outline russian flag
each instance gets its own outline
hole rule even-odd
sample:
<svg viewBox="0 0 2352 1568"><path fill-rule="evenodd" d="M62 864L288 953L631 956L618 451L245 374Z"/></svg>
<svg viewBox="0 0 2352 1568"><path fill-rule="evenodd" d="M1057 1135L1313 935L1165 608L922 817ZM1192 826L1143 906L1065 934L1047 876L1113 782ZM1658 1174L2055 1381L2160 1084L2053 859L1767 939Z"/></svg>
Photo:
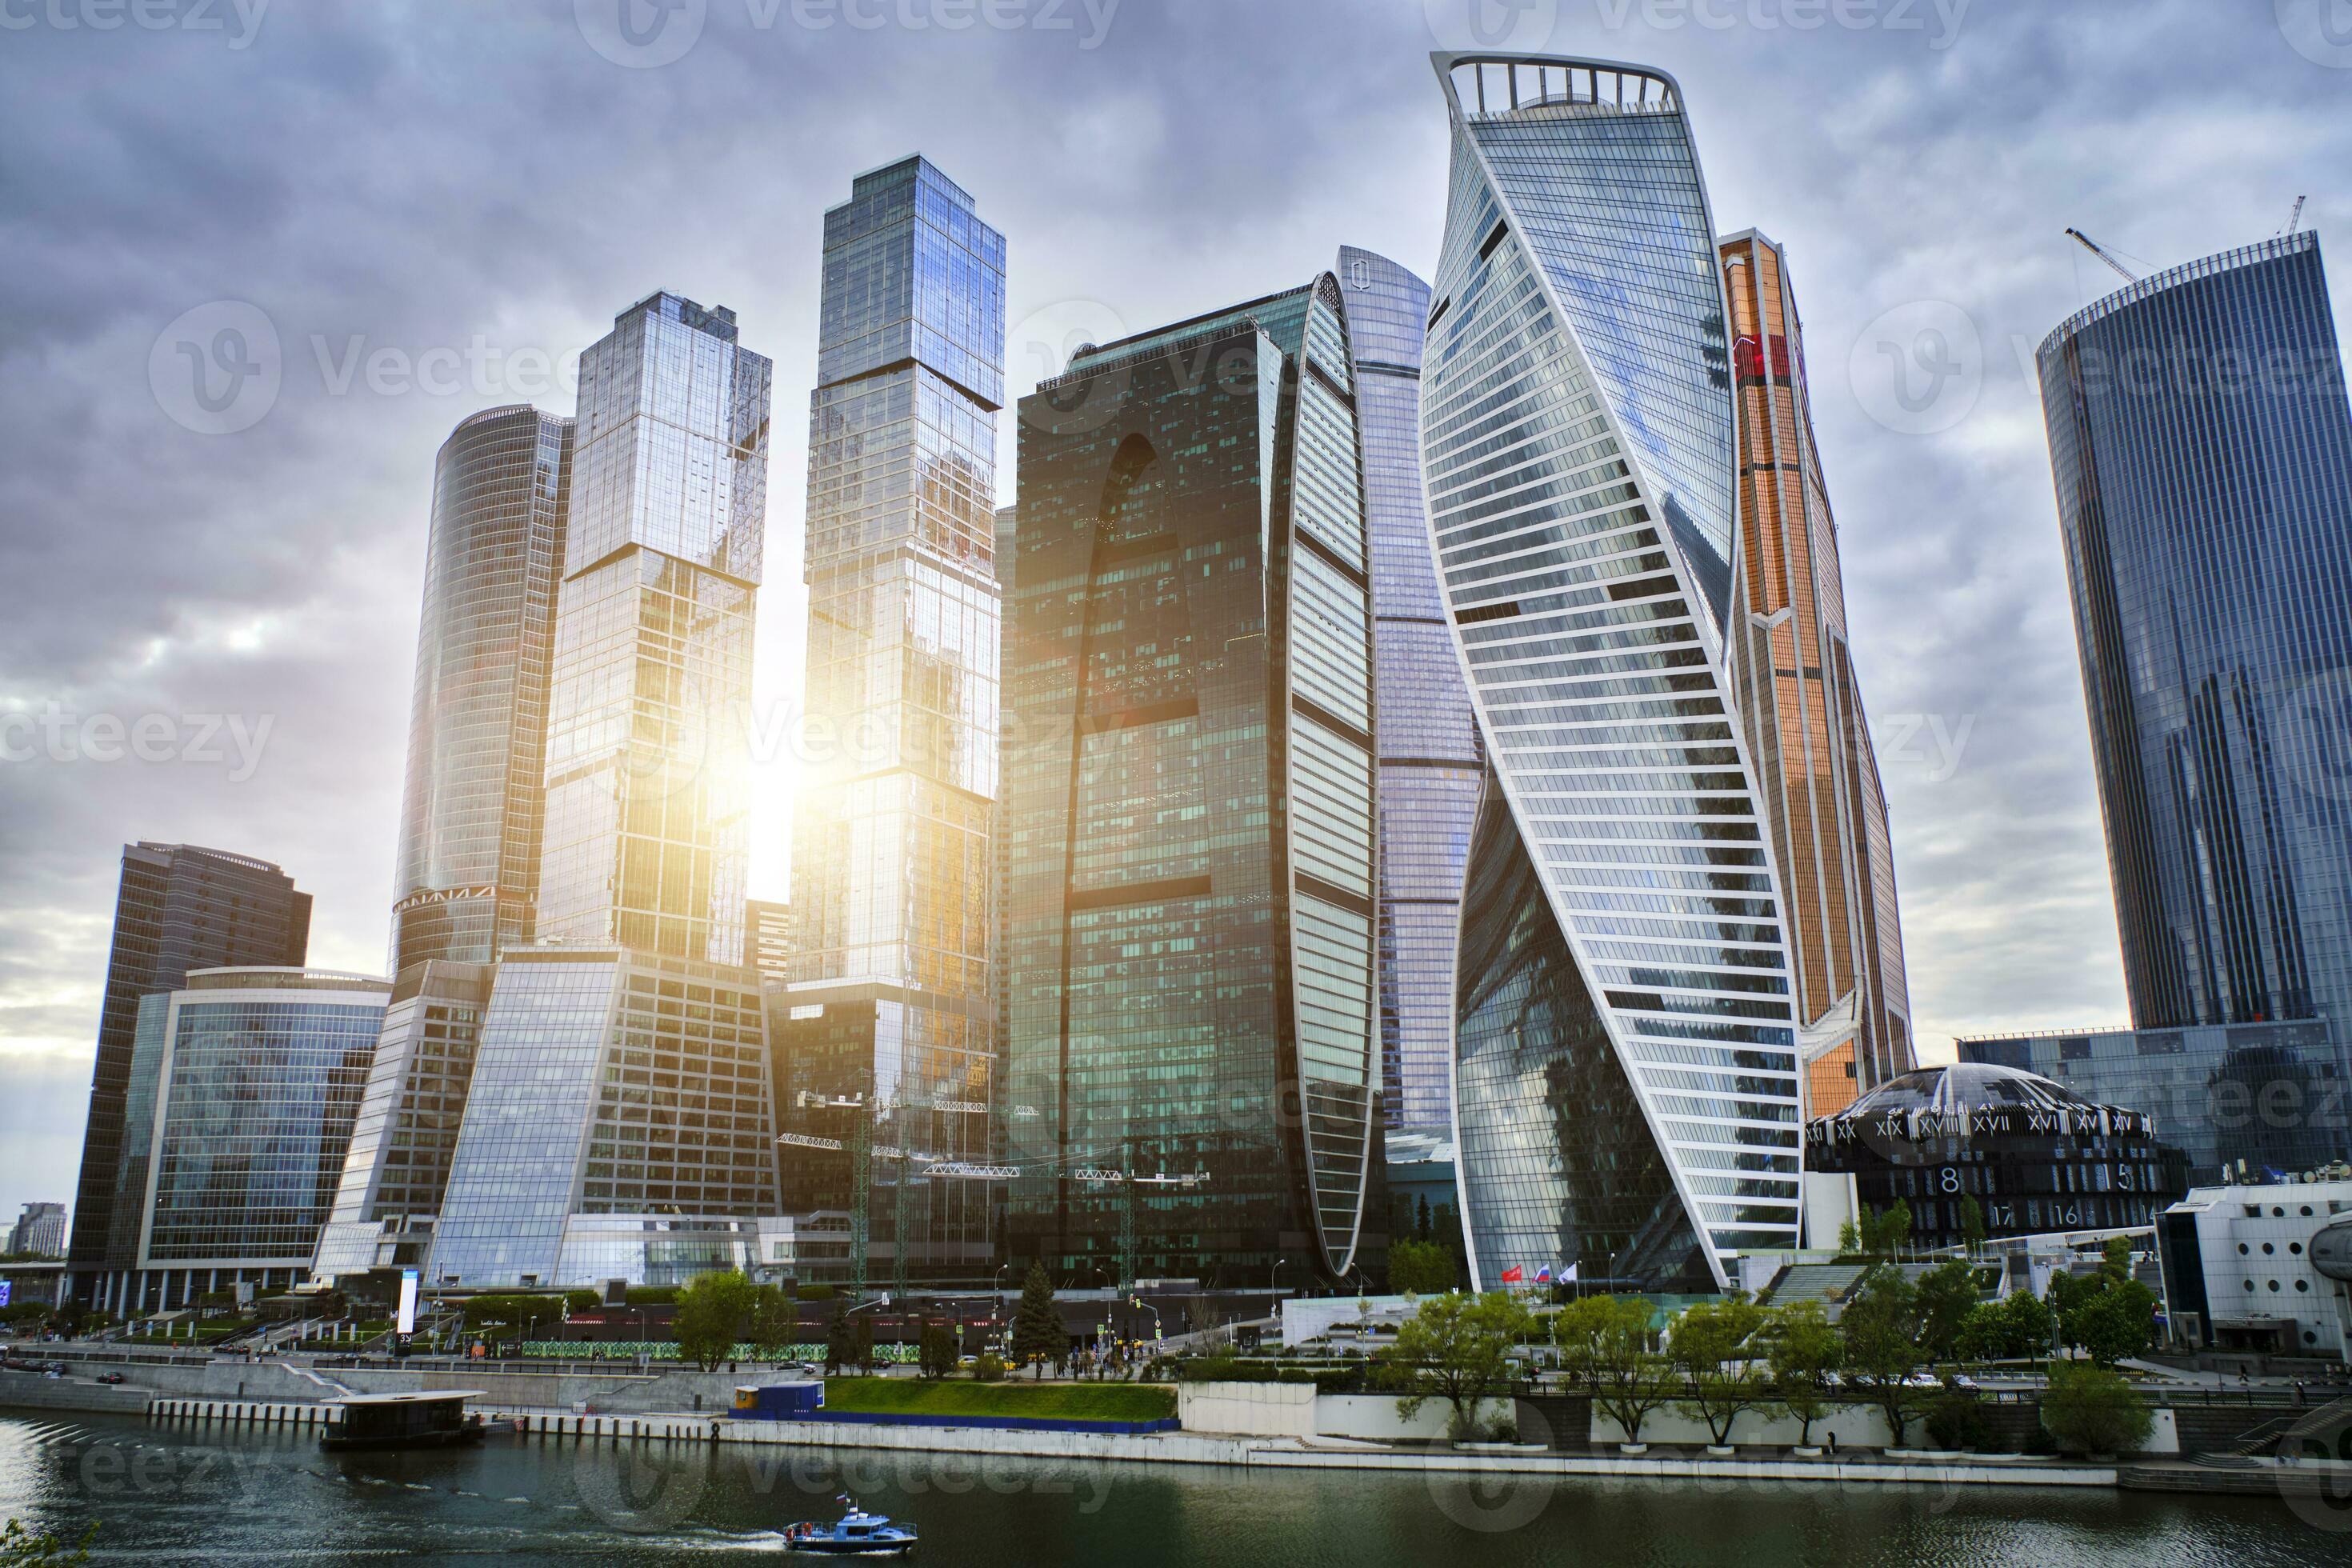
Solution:
<svg viewBox="0 0 2352 1568"><path fill-rule="evenodd" d="M1521 1268L1514 1266L1502 1271L1499 1279L1503 1284L1518 1284L1523 1282L1524 1277Z"/></svg>
<svg viewBox="0 0 2352 1568"><path fill-rule="evenodd" d="M1536 1276L1535 1282L1538 1284L1549 1284L1554 1277L1550 1266L1542 1266L1538 1270Z"/></svg>

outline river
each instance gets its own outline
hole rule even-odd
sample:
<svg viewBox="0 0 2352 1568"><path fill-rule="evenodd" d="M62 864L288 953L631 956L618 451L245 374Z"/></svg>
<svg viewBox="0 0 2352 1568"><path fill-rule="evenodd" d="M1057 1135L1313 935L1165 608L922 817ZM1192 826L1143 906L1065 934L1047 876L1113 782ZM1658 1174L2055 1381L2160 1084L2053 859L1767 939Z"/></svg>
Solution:
<svg viewBox="0 0 2352 1568"><path fill-rule="evenodd" d="M919 1560L966 1568L1283 1564L1289 1568L1475 1563L1485 1568L1593 1561L1619 1568L1697 1563L1760 1568L1818 1563L1864 1568L1883 1564L2258 1568L2352 1561L2352 1514L2280 1501L2054 1489L1516 1479L1503 1493L1483 1494L1445 1477L1077 1463L875 1452L841 1455L785 1447L499 1439L467 1451L325 1456L309 1431L192 1429L116 1417L0 1415L0 1511L71 1536L97 1522L92 1562L464 1562L653 1563L773 1548L777 1528L798 1518L832 1517L845 1486L868 1509L915 1521L924 1536Z"/></svg>

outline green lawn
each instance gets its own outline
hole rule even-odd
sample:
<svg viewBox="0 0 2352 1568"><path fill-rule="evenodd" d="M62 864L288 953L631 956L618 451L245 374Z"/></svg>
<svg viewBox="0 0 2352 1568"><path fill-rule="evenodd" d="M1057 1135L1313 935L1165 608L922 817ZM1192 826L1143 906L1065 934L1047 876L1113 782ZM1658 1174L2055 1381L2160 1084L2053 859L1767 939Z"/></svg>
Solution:
<svg viewBox="0 0 2352 1568"><path fill-rule="evenodd" d="M997 1416L1144 1422L1175 1415L1175 1391L1164 1386L1117 1384L985 1384L960 1378L938 1382L911 1379L838 1377L825 1381L825 1408L845 1413Z"/></svg>

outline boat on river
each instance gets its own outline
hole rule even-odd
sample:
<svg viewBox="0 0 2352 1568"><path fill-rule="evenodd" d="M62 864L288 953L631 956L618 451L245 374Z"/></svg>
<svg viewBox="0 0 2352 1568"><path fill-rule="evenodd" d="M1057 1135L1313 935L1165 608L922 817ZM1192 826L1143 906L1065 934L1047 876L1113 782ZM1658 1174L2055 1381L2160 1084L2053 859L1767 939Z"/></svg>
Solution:
<svg viewBox="0 0 2352 1568"><path fill-rule="evenodd" d="M788 1552L836 1556L900 1556L911 1552L919 1540L913 1526L897 1523L886 1517L866 1512L845 1496L840 1499L848 1511L836 1522L803 1521L790 1526L783 1534L783 1549Z"/></svg>
<svg viewBox="0 0 2352 1568"><path fill-rule="evenodd" d="M478 1391L410 1392L347 1395L331 1403L341 1410L341 1419L324 1429L320 1440L322 1449L341 1450L443 1447L480 1442L493 1427L481 1415L465 1411L466 1401L483 1397ZM499 1429L512 1430L512 1423L500 1422Z"/></svg>

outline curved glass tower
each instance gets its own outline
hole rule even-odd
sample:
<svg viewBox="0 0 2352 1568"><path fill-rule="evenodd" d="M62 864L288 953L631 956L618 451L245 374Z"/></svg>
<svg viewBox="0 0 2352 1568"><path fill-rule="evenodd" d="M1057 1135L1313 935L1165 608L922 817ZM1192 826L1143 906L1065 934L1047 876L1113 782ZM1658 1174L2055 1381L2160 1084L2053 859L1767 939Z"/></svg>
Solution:
<svg viewBox="0 0 2352 1568"><path fill-rule="evenodd" d="M1371 581L1379 737L1381 1086L1385 1126L1391 1131L1450 1135L1454 967L1465 861L1479 795L1479 751L1459 662L1454 651L1431 554L1420 463L1420 375L1430 287L1408 269L1375 253L1343 246L1337 272L1349 337Z"/></svg>
<svg viewBox="0 0 2352 1568"><path fill-rule="evenodd" d="M1008 1051L1009 1248L1064 1277L1087 1268L1261 1287L1286 1262L1289 1284L1345 1279L1359 1261L1378 1081L1372 630L1354 375L1339 284L1327 272L1311 284L1074 355L1070 370L1023 400L1009 737Z"/></svg>
<svg viewBox="0 0 2352 1568"><path fill-rule="evenodd" d="M2130 1003L2140 1029L2325 1016L2341 1043L2352 1012L2352 782L2344 722L2352 679L2352 425L2316 236L2306 231L2205 258L2137 281L2077 313L2042 342L2038 360Z"/></svg>
<svg viewBox="0 0 2352 1568"><path fill-rule="evenodd" d="M1574 1266L1580 1280L1656 1289L1720 1288L1728 1254L1796 1243L1801 1151L1795 1026L1780 901L1723 657L1734 558L1737 427L1716 239L1678 88L1661 73L1591 60L1437 54L1454 140L1450 204L1427 340L1422 405L1424 482L1445 604L1490 758L1466 880L1457 977L1456 1131L1466 1236L1480 1284Z"/></svg>
<svg viewBox="0 0 2352 1568"><path fill-rule="evenodd" d="M461 422L438 454L394 891L393 973L430 959L482 963L531 939L540 861L550 668L570 484L573 421L522 405L488 409Z"/></svg>

